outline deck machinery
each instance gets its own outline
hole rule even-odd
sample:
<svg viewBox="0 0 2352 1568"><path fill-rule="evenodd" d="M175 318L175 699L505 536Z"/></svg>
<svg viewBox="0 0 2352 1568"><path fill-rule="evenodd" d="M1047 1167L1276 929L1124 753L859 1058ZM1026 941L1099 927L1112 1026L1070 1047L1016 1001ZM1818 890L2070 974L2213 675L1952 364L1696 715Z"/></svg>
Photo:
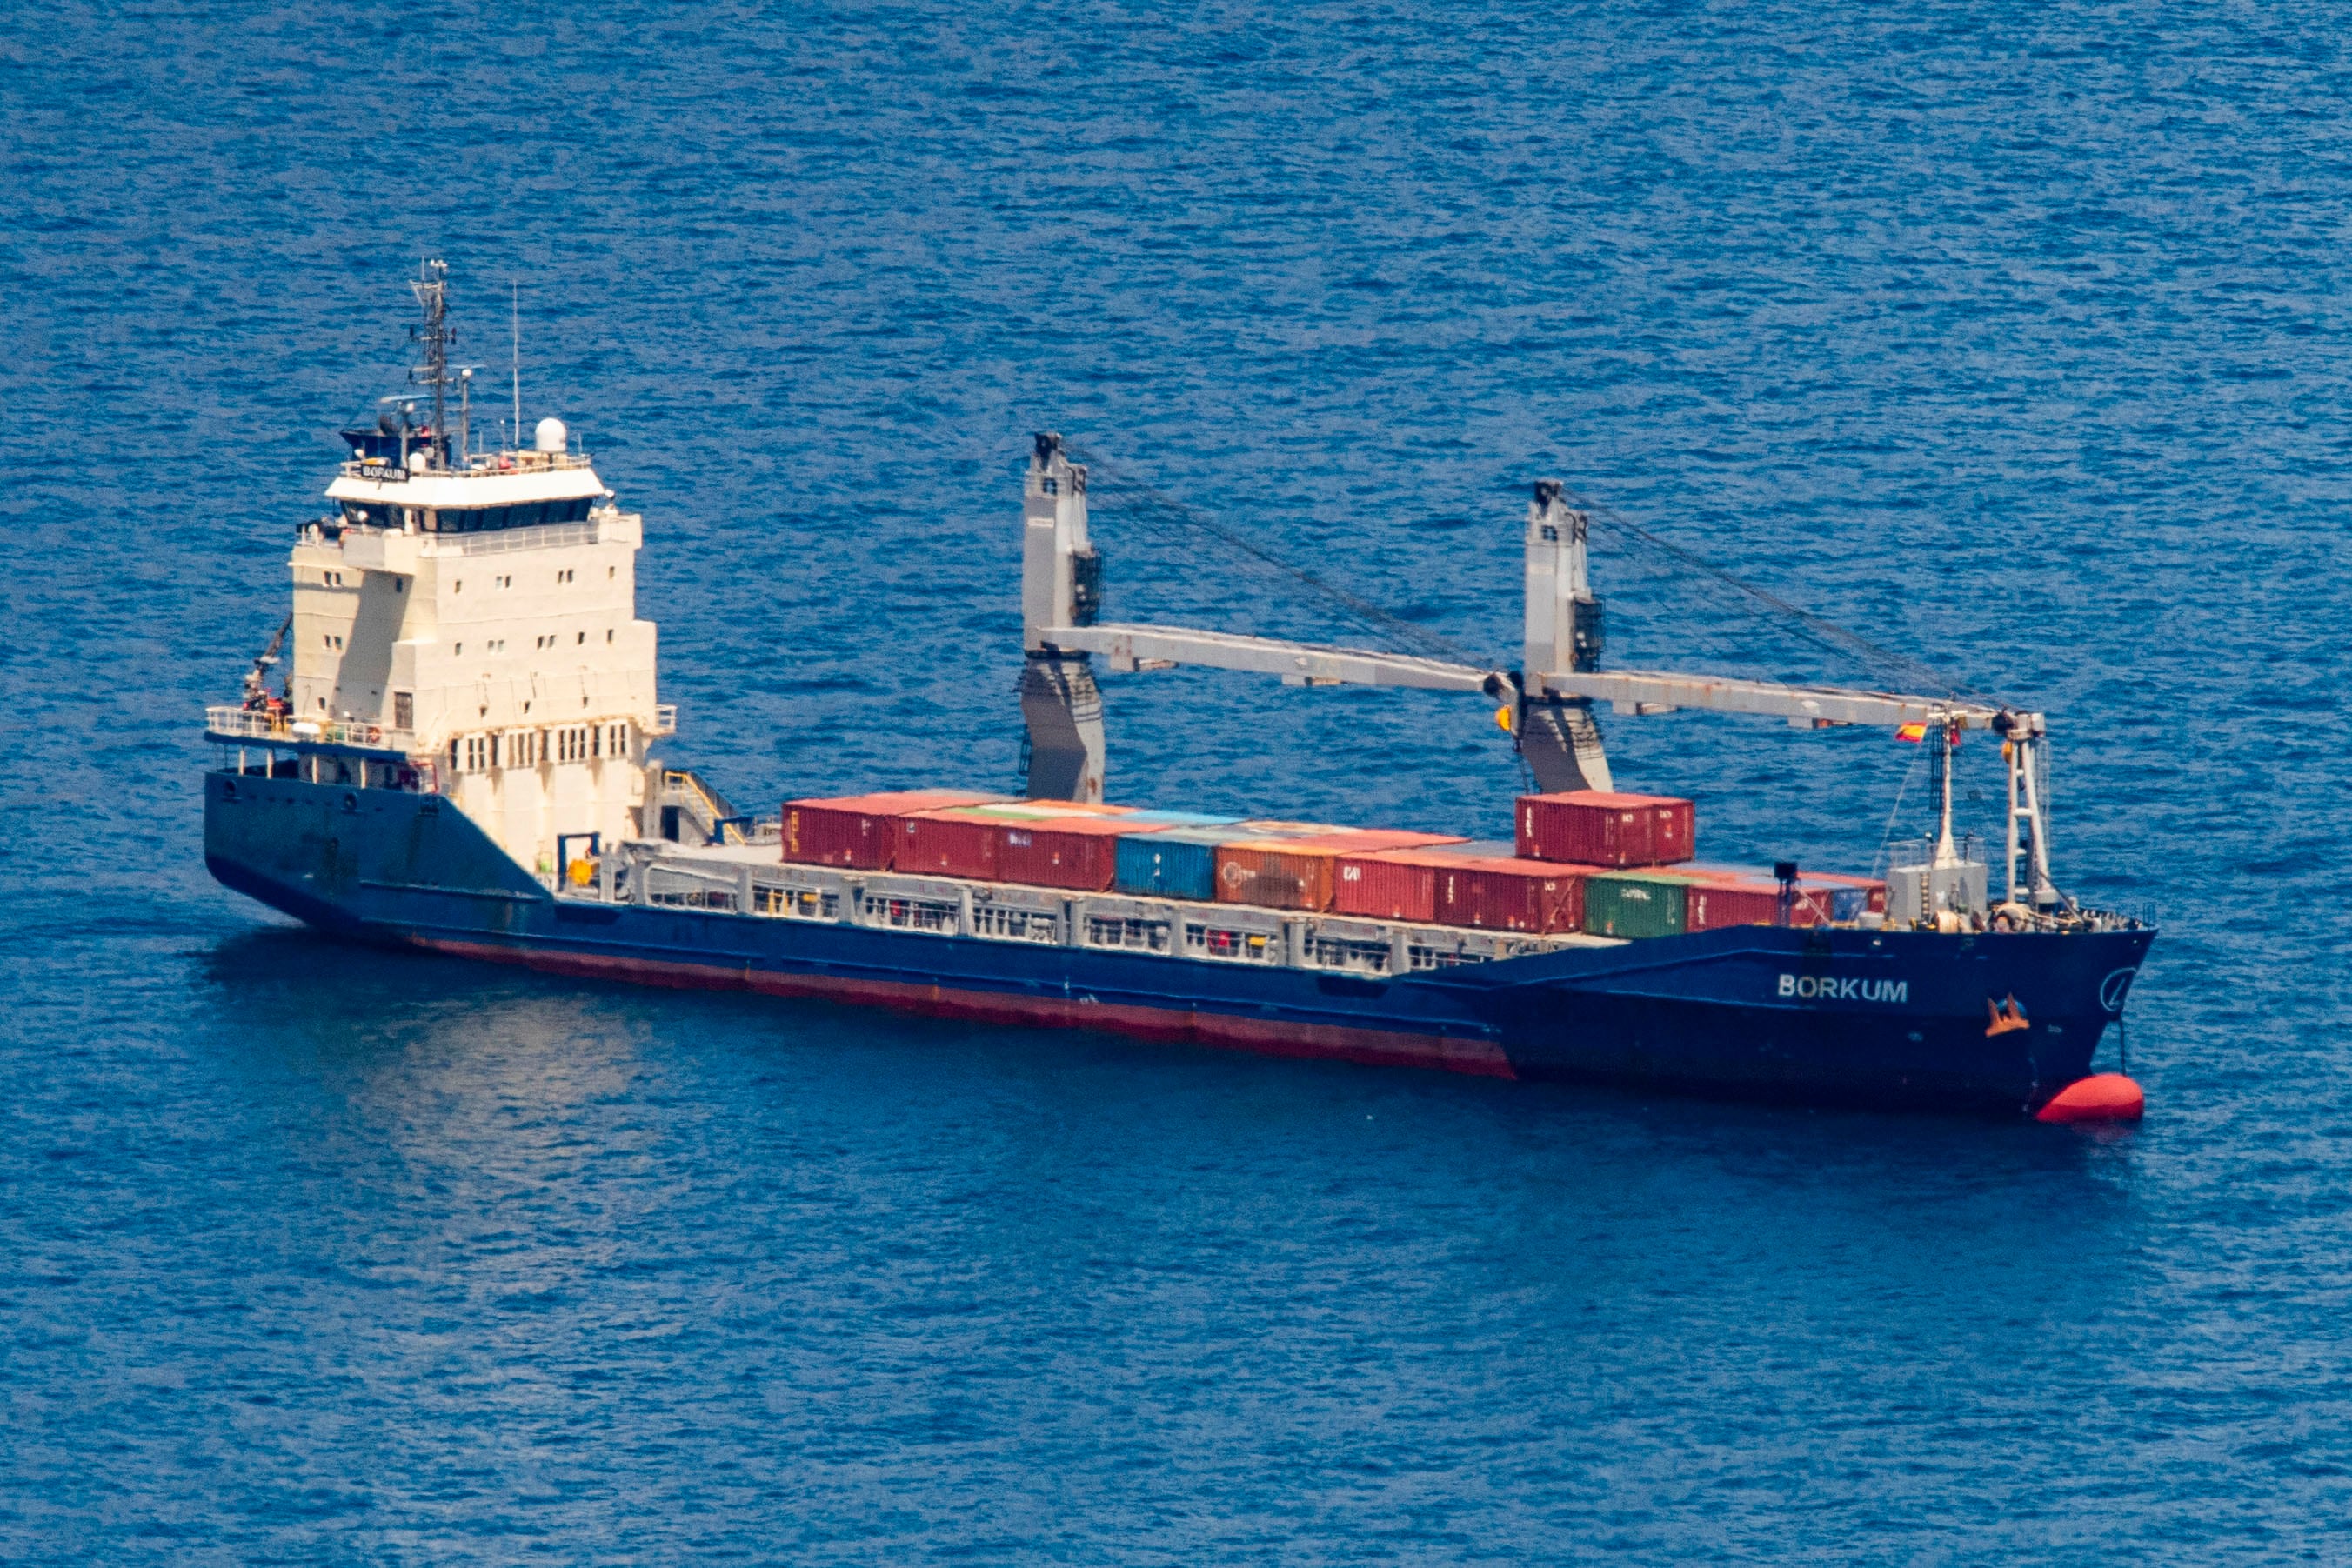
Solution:
<svg viewBox="0 0 2352 1568"><path fill-rule="evenodd" d="M1918 726L1938 758L1939 828L1916 862L1893 869L1887 916L1839 926L1750 925L1643 939L1475 930L1241 905L786 863L772 820L743 815L693 773L663 766L649 749L676 722L655 691L656 628L635 615L633 565L644 535L557 420L477 451L466 377L446 365L446 269L430 262L419 282L429 415L404 397L353 447L327 491L335 511L296 530L291 665L280 693L254 678L243 702L207 709L206 863L224 883L334 935L591 977L824 998L1019 1024L1091 1028L1279 1054L1443 1068L1507 1077L1602 1080L1757 1098L2043 1113L2080 1089L2154 934L2141 923L2079 906L2051 878L2046 806L2047 729L2042 714L1940 697L1603 669L1600 607L1589 580L1586 517L1552 482L1538 483L1527 511L1525 640L1518 669L1101 619L1101 559L1088 535L1087 472L1050 434L1034 438L1024 481L1021 706L1029 740L1028 795L1087 804L1102 799L1106 743L1097 674L1196 665L1274 674L1295 685L1361 685L1454 690L1497 705L1540 789L1611 789L1595 706L1638 716L1694 707L1780 718L1795 727ZM1948 747L1966 728L2000 735L2008 768L2006 896L1989 900L1983 866L1954 843Z"/></svg>

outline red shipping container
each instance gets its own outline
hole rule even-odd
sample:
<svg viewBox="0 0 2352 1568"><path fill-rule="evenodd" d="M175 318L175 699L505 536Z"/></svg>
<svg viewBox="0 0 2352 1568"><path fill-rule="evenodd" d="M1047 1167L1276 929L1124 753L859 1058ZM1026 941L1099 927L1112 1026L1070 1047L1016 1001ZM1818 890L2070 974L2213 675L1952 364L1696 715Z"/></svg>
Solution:
<svg viewBox="0 0 2352 1568"><path fill-rule="evenodd" d="M1118 839L1154 831L1148 825L1140 826L1108 815L1052 818L1034 822L1003 821L999 823L998 872L1003 880L1013 883L1097 892L1108 891L1116 879Z"/></svg>
<svg viewBox="0 0 2352 1568"><path fill-rule="evenodd" d="M890 866L895 850L894 821L912 811L987 802L1003 798L987 792L948 789L928 789L883 792L848 797L807 799L784 802L782 816L782 861L789 862L883 871Z"/></svg>
<svg viewBox="0 0 2352 1568"><path fill-rule="evenodd" d="M1865 911L1884 914L1885 906L1885 883L1881 880L1839 873L1801 872L1796 886L1790 924L1805 927L1852 920ZM1769 889L1774 900L1770 912L1750 918L1729 918L1720 915L1711 915L1707 925L1701 925L1696 901L1691 904L1690 930L1736 924L1777 924L1778 882L1761 868L1694 865L1682 874L1709 884L1725 884L1746 891L1751 896Z"/></svg>
<svg viewBox="0 0 2352 1568"><path fill-rule="evenodd" d="M1779 925L1780 915L1780 889L1777 882L1704 875L1690 882L1685 895L1685 931L1698 932L1746 925ZM1809 925L1819 921L1801 918L1792 902L1792 923Z"/></svg>
<svg viewBox="0 0 2352 1568"><path fill-rule="evenodd" d="M1801 874L1801 885L1819 887L1826 891L1832 907L1841 903L1856 902L1838 899L1837 894L1850 890L1859 891L1862 895L1859 902L1863 909L1874 913L1884 914L1886 907L1886 886L1885 881L1846 874L1806 872Z"/></svg>
<svg viewBox="0 0 2352 1568"><path fill-rule="evenodd" d="M1332 906L1333 912L1367 917L1431 923L1437 920L1439 871L1481 858L1445 842L1420 847L1349 852L1336 862Z"/></svg>
<svg viewBox="0 0 2352 1568"><path fill-rule="evenodd" d="M1492 857L1463 858L1437 872L1436 921L1440 924L1536 934L1581 930L1586 876L1569 868L1547 862Z"/></svg>
<svg viewBox="0 0 2352 1568"><path fill-rule="evenodd" d="M1687 800L1596 791L1576 791L1520 797L1514 815L1518 855L1550 862L1622 868L1668 864L1690 860L1695 852L1695 812Z"/></svg>
<svg viewBox="0 0 2352 1568"><path fill-rule="evenodd" d="M1377 919L1433 923L1438 865L1448 862L1440 850L1399 850L1354 852L1340 855L1336 863L1331 909L1337 913Z"/></svg>
<svg viewBox="0 0 2352 1568"><path fill-rule="evenodd" d="M1686 930L1694 932L1742 925L1780 925L1780 888L1776 880L1703 874L1691 879L1686 895ZM1801 880L1790 899L1789 923L1792 926L1807 927L1829 924L1832 916L1830 890L1822 886L1808 887Z"/></svg>
<svg viewBox="0 0 2352 1568"><path fill-rule="evenodd" d="M895 820L893 869L902 873L943 875L985 881L1000 880L1000 841L1004 823L949 810L911 813Z"/></svg>

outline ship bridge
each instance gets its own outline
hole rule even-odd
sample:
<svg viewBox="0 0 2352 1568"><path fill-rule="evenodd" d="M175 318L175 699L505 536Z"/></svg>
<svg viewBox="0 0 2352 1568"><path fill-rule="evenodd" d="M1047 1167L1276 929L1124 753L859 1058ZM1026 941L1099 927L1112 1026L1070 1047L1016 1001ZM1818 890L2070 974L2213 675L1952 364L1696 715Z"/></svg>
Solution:
<svg viewBox="0 0 2352 1568"><path fill-rule="evenodd" d="M470 455L461 465L444 467L430 463L415 465L362 458L346 463L325 494L339 505L347 526L433 534L482 532L585 521L598 503L612 498L585 455L564 451Z"/></svg>

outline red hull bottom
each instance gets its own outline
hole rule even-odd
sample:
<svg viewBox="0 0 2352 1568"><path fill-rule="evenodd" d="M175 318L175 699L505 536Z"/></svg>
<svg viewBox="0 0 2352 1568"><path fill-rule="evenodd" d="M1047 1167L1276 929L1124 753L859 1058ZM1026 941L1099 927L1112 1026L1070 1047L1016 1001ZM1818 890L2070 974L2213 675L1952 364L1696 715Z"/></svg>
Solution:
<svg viewBox="0 0 2352 1568"><path fill-rule="evenodd" d="M1302 1022L1275 1023L1213 1012L1104 1003L1083 998L1032 998L902 982L851 979L824 975L790 975L738 967L413 937L414 945L449 956L520 965L546 973L678 988L744 991L879 1007L911 1014L1030 1027L1103 1030L1157 1041L1193 1044L1279 1057L1344 1061L1366 1065L1411 1067L1506 1079L1518 1077L1501 1047L1492 1040Z"/></svg>

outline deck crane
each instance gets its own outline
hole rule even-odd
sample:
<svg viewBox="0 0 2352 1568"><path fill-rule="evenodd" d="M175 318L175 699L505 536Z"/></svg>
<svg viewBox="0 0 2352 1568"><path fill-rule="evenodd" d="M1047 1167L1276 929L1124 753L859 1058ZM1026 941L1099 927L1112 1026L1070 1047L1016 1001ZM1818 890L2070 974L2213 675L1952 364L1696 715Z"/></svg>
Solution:
<svg viewBox="0 0 2352 1568"><path fill-rule="evenodd" d="M1033 798L1100 801L1107 751L1094 657L1113 673L1192 665L1277 675L1287 685L1412 687L1476 694L1502 703L1539 790L1612 789L1612 784L1593 706L1605 700L1618 715L1650 716L1687 708L1782 717L1793 727L1919 727L1937 752L1939 826L1927 873L1931 886L1960 863L1952 831L1950 751L1962 730L1983 729L2000 736L2008 773L2007 902L2046 914L2069 904L2050 876L2046 822L2047 727L2044 714L1955 698L1738 680L1693 674L1601 670L1601 608L1590 585L1587 513L1569 506L1558 481L1536 483L1525 526L1526 600L1523 662L1520 670L1489 669L1444 660L1187 628L1099 621L1101 559L1088 535L1086 465L1071 461L1057 434L1035 435L1024 489L1023 597L1024 659L1020 695L1030 749L1026 792Z"/></svg>
<svg viewBox="0 0 2352 1568"><path fill-rule="evenodd" d="M289 615L269 641L263 652L254 659L251 670L244 676L244 707L250 712L266 705L268 699L267 685L268 672L278 664L280 653L292 625L292 616Z"/></svg>

